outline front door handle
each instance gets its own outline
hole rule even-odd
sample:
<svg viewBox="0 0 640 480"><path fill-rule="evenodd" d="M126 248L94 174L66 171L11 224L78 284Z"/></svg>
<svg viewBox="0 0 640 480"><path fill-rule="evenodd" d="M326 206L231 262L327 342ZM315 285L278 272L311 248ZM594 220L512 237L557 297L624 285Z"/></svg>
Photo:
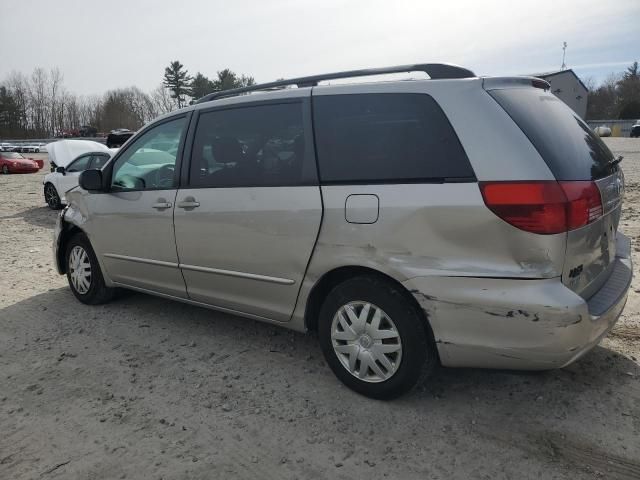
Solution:
<svg viewBox="0 0 640 480"><path fill-rule="evenodd" d="M168 202L163 198L159 198L161 199L158 199L157 203L153 204L152 207L159 210L163 210L172 207L172 203Z"/></svg>
<svg viewBox="0 0 640 480"><path fill-rule="evenodd" d="M187 210L195 208L200 206L200 203L196 201L194 197L192 196L188 196L182 201L176 204L179 207Z"/></svg>

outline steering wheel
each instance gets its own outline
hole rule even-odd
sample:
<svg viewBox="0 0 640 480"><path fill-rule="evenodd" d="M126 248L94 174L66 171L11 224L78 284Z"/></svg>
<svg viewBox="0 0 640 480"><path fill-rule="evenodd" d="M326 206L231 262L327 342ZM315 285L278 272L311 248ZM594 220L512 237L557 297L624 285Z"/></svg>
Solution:
<svg viewBox="0 0 640 480"><path fill-rule="evenodd" d="M168 188L172 187L174 183L174 179L175 167L173 164L166 164L156 170L156 182L155 182L158 187Z"/></svg>

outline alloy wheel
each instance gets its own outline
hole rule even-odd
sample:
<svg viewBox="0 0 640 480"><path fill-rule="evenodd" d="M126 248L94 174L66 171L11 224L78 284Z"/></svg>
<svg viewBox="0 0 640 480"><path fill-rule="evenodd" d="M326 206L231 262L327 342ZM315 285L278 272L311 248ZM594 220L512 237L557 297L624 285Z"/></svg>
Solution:
<svg viewBox="0 0 640 480"><path fill-rule="evenodd" d="M380 308L368 302L360 301L354 301L340 307L333 318L331 329L331 337L333 349L344 368L357 378L365 382L376 383L385 381L392 377L399 367L402 356L402 344L399 332L391 318Z"/></svg>
<svg viewBox="0 0 640 480"><path fill-rule="evenodd" d="M57 206L57 193L52 185L48 185L45 190L45 199L49 207L54 208Z"/></svg>

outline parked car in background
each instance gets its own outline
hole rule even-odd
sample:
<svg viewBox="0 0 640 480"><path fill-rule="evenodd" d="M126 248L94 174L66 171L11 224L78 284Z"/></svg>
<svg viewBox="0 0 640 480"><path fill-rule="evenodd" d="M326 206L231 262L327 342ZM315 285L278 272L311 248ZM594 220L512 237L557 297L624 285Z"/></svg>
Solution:
<svg viewBox="0 0 640 480"><path fill-rule="evenodd" d="M32 159L23 157L20 153L14 152L4 152L0 152L0 170L3 174L16 173L36 173L43 165L43 161L38 162Z"/></svg>
<svg viewBox="0 0 640 480"><path fill-rule="evenodd" d="M0 151L12 151L14 147L16 146L10 143L4 142L0 144Z"/></svg>
<svg viewBox="0 0 640 480"><path fill-rule="evenodd" d="M97 135L97 128L88 125L84 125L80 127L79 132L79 136L82 137L96 137Z"/></svg>
<svg viewBox="0 0 640 480"><path fill-rule="evenodd" d="M610 137L612 133L611 129L609 127L605 126L597 126L599 127L595 127L594 132L600 137Z"/></svg>
<svg viewBox="0 0 640 480"><path fill-rule="evenodd" d="M578 115L549 91L549 83L530 77L479 78L465 68L437 63L322 75L209 94L192 106L164 115L137 133L103 169L82 172L79 187L66 195L69 205L57 221L54 240L55 262L78 300L89 305L110 300L116 286L246 316L301 331L317 331L321 349L331 369L348 387L374 398L390 398L405 392L428 376L438 361L445 366L542 370L567 366L595 347L612 328L624 307L632 276L629 239L618 230L625 186L620 161ZM322 80L411 71L425 71L433 80L419 80L317 85Z"/></svg>
<svg viewBox="0 0 640 480"><path fill-rule="evenodd" d="M116 129L111 131L107 137L106 143L107 147L112 148L120 147L130 138L136 133L127 129L122 128L120 129Z"/></svg>
<svg viewBox="0 0 640 480"><path fill-rule="evenodd" d="M47 145L51 169L51 173L47 174L43 180L45 201L51 209L60 209L66 202L66 193L77 186L80 173L87 169L101 169L118 149L108 149L104 144L86 140L61 140Z"/></svg>
<svg viewBox="0 0 640 480"><path fill-rule="evenodd" d="M640 124L637 124L632 126L630 134L630 137L640 137Z"/></svg>
<svg viewBox="0 0 640 480"><path fill-rule="evenodd" d="M29 144L21 146L22 150L21 151L25 153L39 153L41 150L41 144Z"/></svg>

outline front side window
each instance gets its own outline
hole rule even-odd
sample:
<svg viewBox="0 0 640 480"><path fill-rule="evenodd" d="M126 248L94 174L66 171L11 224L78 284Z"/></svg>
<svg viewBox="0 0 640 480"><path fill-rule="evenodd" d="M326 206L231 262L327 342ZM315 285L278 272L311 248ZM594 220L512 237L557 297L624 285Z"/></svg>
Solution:
<svg viewBox="0 0 640 480"><path fill-rule="evenodd" d="M314 128L321 181L327 183L407 183L423 181L445 181L450 178L459 181L474 181L474 172L453 128L440 107L433 98L425 94L390 94L346 94L318 96L313 100Z"/></svg>
<svg viewBox="0 0 640 480"><path fill-rule="evenodd" d="M88 169L90 160L91 160L91 155L87 155L80 157L71 163L67 169L67 172L81 172Z"/></svg>
<svg viewBox="0 0 640 480"><path fill-rule="evenodd" d="M209 111L200 114L194 140L191 161L190 184L194 186L209 187L275 186L296 185L302 181L305 152L305 144L301 103L278 104L242 107L226 110Z"/></svg>
<svg viewBox="0 0 640 480"><path fill-rule="evenodd" d="M111 186L113 190L149 190L174 188L176 184L175 172L176 158L182 135L186 125L186 119L183 117L163 123L148 130L136 139L115 162L112 175Z"/></svg>

